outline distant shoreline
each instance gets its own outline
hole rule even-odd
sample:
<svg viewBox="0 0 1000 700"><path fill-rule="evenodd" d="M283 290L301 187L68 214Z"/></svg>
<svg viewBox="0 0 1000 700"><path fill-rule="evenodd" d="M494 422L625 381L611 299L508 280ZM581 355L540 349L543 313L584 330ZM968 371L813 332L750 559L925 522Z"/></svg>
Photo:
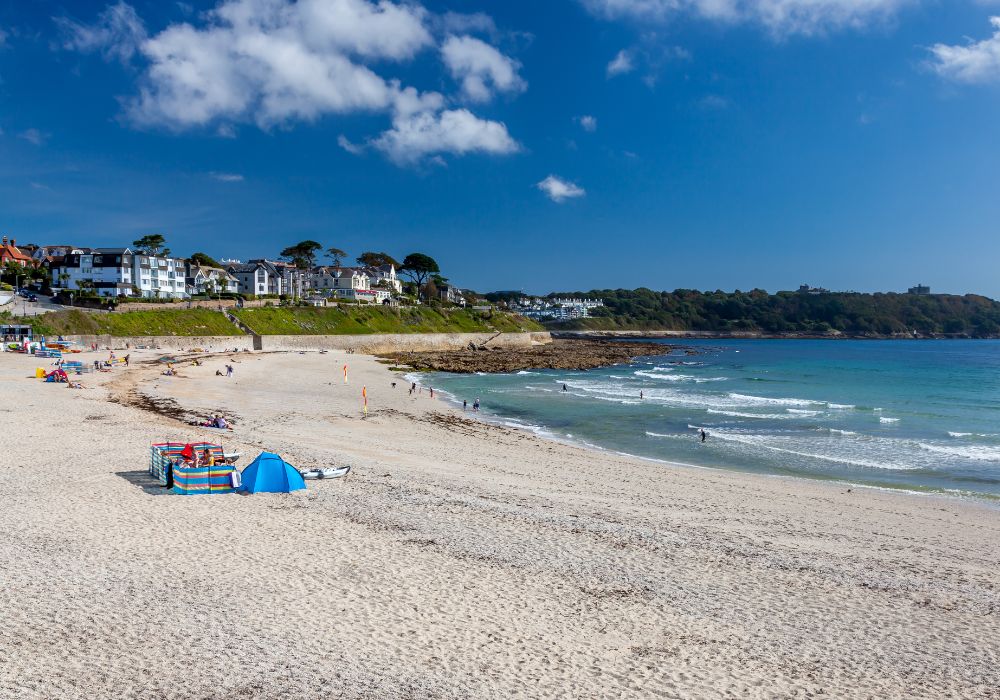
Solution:
<svg viewBox="0 0 1000 700"><path fill-rule="evenodd" d="M700 331L674 330L591 330L571 331L549 330L552 339L573 340L585 340L604 339L613 340L636 339L695 339L718 340L733 339L836 340L900 340L905 341L928 340L998 340L1000 336L994 335L985 336L951 335L863 334L815 334L795 332L785 333Z"/></svg>

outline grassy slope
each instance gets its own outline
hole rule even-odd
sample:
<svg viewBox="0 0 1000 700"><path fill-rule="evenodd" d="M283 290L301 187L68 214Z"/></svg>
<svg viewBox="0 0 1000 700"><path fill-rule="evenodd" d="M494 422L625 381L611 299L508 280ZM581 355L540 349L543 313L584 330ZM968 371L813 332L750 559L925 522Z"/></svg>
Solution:
<svg viewBox="0 0 1000 700"><path fill-rule="evenodd" d="M263 335L327 335L397 333L491 332L495 331L514 332L542 330L541 325L527 319L503 313L488 314L458 309L441 310L428 307L393 309L378 307L342 305L338 307L316 308L307 307L246 309L235 311L234 315L256 332Z"/></svg>
<svg viewBox="0 0 1000 700"><path fill-rule="evenodd" d="M338 308L263 308L234 311L239 319L261 335L324 335L396 333L491 332L497 331L514 332L542 330L541 326L530 320L503 313L485 314L464 310L440 310L424 307L396 310L377 307L345 306ZM225 336L242 335L241 331L218 312L204 309L167 310L103 313L94 313L77 310L61 311L27 319L37 332L49 335L63 334L130 336Z"/></svg>
<svg viewBox="0 0 1000 700"><path fill-rule="evenodd" d="M179 309L174 310L103 313L91 313L78 310L60 311L36 317L32 324L37 331L51 335L60 334L107 334L115 336L223 336L242 335L241 331L219 312L202 309Z"/></svg>

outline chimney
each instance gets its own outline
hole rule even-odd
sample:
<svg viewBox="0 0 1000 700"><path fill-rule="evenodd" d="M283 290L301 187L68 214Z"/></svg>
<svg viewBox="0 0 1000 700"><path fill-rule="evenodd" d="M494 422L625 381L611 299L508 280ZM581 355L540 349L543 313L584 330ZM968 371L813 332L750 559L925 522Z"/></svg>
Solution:
<svg viewBox="0 0 1000 700"><path fill-rule="evenodd" d="M12 247L16 247L16 243L15 239L11 238L10 243L10 244Z"/></svg>

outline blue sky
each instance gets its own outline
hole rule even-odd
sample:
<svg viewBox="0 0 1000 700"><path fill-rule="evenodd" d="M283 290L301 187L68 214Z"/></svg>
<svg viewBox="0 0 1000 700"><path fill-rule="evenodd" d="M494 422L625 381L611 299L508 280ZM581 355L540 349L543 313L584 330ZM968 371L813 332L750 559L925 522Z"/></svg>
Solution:
<svg viewBox="0 0 1000 700"><path fill-rule="evenodd" d="M308 237L349 251L426 252L461 286L541 292L612 287L786 290L804 282L833 289L900 290L921 281L938 292L1000 294L1000 18L1000 0L545 0L541 2L309 0L70 2L0 0L0 231L22 243L116 245L159 231L178 255L200 250L217 257L275 256L283 247Z"/></svg>

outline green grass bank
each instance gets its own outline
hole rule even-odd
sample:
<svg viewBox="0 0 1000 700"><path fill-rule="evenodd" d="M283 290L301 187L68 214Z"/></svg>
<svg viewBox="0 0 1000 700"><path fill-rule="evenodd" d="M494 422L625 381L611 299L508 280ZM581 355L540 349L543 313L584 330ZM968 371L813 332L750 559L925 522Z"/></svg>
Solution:
<svg viewBox="0 0 1000 700"><path fill-rule="evenodd" d="M426 307L410 307L399 309L381 307L340 305L336 307L271 307L235 310L233 315L259 335L346 335L432 333L480 333L501 331L509 333L544 330L541 325L526 318L499 312L479 312L463 309L450 309Z"/></svg>
<svg viewBox="0 0 1000 700"><path fill-rule="evenodd" d="M360 335L371 334L527 332L545 330L534 321L506 313L423 307L397 309L343 305L339 307L316 308L310 307L282 307L232 310L236 317L259 335ZM221 313L207 309L165 309L160 310L102 313L74 310L60 311L25 319L11 318L9 314L0 314L8 322L31 324L36 333L50 335L106 335L126 337L145 336L238 336L244 333Z"/></svg>
<svg viewBox="0 0 1000 700"><path fill-rule="evenodd" d="M100 335L123 336L237 336L243 333L220 312L202 309L188 309L126 312L122 313L95 313L75 309L55 312L17 321L29 323L37 333L49 335Z"/></svg>

